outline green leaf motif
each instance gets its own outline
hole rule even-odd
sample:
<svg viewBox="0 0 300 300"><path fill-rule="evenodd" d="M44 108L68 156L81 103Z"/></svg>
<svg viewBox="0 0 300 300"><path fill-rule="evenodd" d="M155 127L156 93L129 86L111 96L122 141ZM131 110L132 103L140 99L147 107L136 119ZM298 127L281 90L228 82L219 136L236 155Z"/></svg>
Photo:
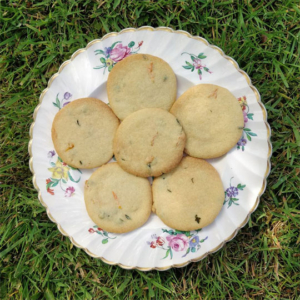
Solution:
<svg viewBox="0 0 300 300"><path fill-rule="evenodd" d="M135 44L134 40L133 42L132 40L128 45L129 48L132 48Z"/></svg>
<svg viewBox="0 0 300 300"><path fill-rule="evenodd" d="M108 239L107 238L102 240L102 244L107 244L108 243Z"/></svg>
<svg viewBox="0 0 300 300"><path fill-rule="evenodd" d="M56 106L60 109L61 108L60 105L60 101L58 97L59 94L57 94L56 99Z"/></svg>
<svg viewBox="0 0 300 300"><path fill-rule="evenodd" d="M94 53L95 51L95 55L100 55L98 54L104 55L104 51L102 50L95 50Z"/></svg>
<svg viewBox="0 0 300 300"><path fill-rule="evenodd" d="M50 166L55 166L55 163L53 162L49 163L52 165Z"/></svg>
<svg viewBox="0 0 300 300"><path fill-rule="evenodd" d="M60 109L60 105L59 107L55 102L52 102L54 106Z"/></svg>
<svg viewBox="0 0 300 300"><path fill-rule="evenodd" d="M114 43L111 45L112 50L116 45L116 44L121 43L121 41L118 41Z"/></svg>
<svg viewBox="0 0 300 300"><path fill-rule="evenodd" d="M190 62L186 61L186 64L189 66L193 66Z"/></svg>
<svg viewBox="0 0 300 300"><path fill-rule="evenodd" d="M252 132L248 132L249 135L253 136L257 136L258 135Z"/></svg>
<svg viewBox="0 0 300 300"><path fill-rule="evenodd" d="M251 141L252 140L250 135L249 134L248 135L246 131L246 136L249 141Z"/></svg>
<svg viewBox="0 0 300 300"><path fill-rule="evenodd" d="M70 169L80 172L82 175L82 171L80 169L74 168L68 165Z"/></svg>
<svg viewBox="0 0 300 300"><path fill-rule="evenodd" d="M255 114L251 113L248 113L247 115L248 119L253 120L253 115Z"/></svg>
<svg viewBox="0 0 300 300"><path fill-rule="evenodd" d="M191 56L192 61L194 61L196 58L197 57Z"/></svg>
<svg viewBox="0 0 300 300"><path fill-rule="evenodd" d="M103 231L103 235L107 237L108 237L108 233L105 231Z"/></svg>
<svg viewBox="0 0 300 300"><path fill-rule="evenodd" d="M239 190L243 190L246 186L247 185L238 184L237 187Z"/></svg>
<svg viewBox="0 0 300 300"><path fill-rule="evenodd" d="M204 55L204 53L200 53L198 56L199 59L205 59L207 56Z"/></svg>
<svg viewBox="0 0 300 300"><path fill-rule="evenodd" d="M48 190L52 184L52 181L47 184L46 185L46 190Z"/></svg>
<svg viewBox="0 0 300 300"><path fill-rule="evenodd" d="M204 70L207 72L210 70L206 67L204 67Z"/></svg>
<svg viewBox="0 0 300 300"><path fill-rule="evenodd" d="M112 70L113 66L114 65L112 65L108 67L108 71L110 72Z"/></svg>
<svg viewBox="0 0 300 300"><path fill-rule="evenodd" d="M198 73L199 75L203 73L202 72L199 68L198 70Z"/></svg>
<svg viewBox="0 0 300 300"><path fill-rule="evenodd" d="M169 249L170 251L170 256L172 260L173 257L173 253L171 248Z"/></svg>
<svg viewBox="0 0 300 300"><path fill-rule="evenodd" d="M75 180L74 179L71 175L69 171L68 170L68 175L71 181L77 183L80 181L81 177L79 177L79 179L77 181Z"/></svg>
<svg viewBox="0 0 300 300"><path fill-rule="evenodd" d="M61 163L62 161L62 160L59 156L58 159Z"/></svg>
<svg viewBox="0 0 300 300"><path fill-rule="evenodd" d="M177 233L176 232L172 230L163 229L161 230L165 233L167 233L171 235L177 235Z"/></svg>
<svg viewBox="0 0 300 300"><path fill-rule="evenodd" d="M236 198L231 198L231 201L238 201L240 199Z"/></svg>
<svg viewBox="0 0 300 300"><path fill-rule="evenodd" d="M195 69L194 67L194 65L191 70L192 73Z"/></svg>
<svg viewBox="0 0 300 300"><path fill-rule="evenodd" d="M194 247L192 247L191 250L191 252L194 252L192 253L196 252L196 248Z"/></svg>
<svg viewBox="0 0 300 300"><path fill-rule="evenodd" d="M65 184L68 182L66 180L62 178L62 182Z"/></svg>
<svg viewBox="0 0 300 300"><path fill-rule="evenodd" d="M106 62L105 58L101 57L100 60L104 65Z"/></svg>
<svg viewBox="0 0 300 300"><path fill-rule="evenodd" d="M102 232L100 231L96 231L97 233L98 234L102 236L103 236ZM97 226L96 225L96 227L97 227Z"/></svg>
<svg viewBox="0 0 300 300"><path fill-rule="evenodd" d="M182 66L183 68L188 69L192 69L194 67L192 66Z"/></svg>
<svg viewBox="0 0 300 300"><path fill-rule="evenodd" d="M169 248L166 252L166 253L165 257L161 258L163 259L167 258L169 256L170 252L171 249Z"/></svg>
<svg viewBox="0 0 300 300"><path fill-rule="evenodd" d="M248 128L244 128L244 131L248 132L252 130Z"/></svg>
<svg viewBox="0 0 300 300"><path fill-rule="evenodd" d="M55 182L52 182L51 187L54 187L58 185L59 181L59 180Z"/></svg>

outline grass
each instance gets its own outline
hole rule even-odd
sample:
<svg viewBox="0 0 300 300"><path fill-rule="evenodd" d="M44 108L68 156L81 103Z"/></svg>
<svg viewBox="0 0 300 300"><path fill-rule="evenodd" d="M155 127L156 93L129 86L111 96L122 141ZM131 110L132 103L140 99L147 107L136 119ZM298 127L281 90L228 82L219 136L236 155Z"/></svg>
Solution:
<svg viewBox="0 0 300 300"><path fill-rule="evenodd" d="M234 299L300 299L300 152L300 99L299 81L300 27L300 6L298 0L222 1L203 0L199 1L124 1L116 0L84 1L80 0L34 1L0 1L0 143L1 147L0 156L0 299ZM32 185L28 163L29 157L27 149L32 114L42 90L46 87L48 79L57 71L60 64L69 58L74 51L85 46L90 41L112 31L118 31L127 27L138 27L144 25L167 26L188 31L194 35L200 35L224 50L227 55L232 56L249 75L260 92L268 113L268 119L272 129L273 156L271 173L268 180L268 186L259 206L238 236L221 250L199 262L180 269L174 269L164 272L153 271L146 273L134 270L126 271L118 267L108 265L90 257L83 251L73 247L69 240L61 235L54 224L47 217L45 211L37 199L37 194Z"/></svg>

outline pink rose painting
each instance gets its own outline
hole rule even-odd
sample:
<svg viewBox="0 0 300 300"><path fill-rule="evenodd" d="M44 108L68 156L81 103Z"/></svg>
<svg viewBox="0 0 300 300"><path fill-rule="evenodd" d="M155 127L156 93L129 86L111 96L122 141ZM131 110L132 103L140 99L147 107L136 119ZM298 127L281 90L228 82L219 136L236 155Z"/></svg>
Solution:
<svg viewBox="0 0 300 300"><path fill-rule="evenodd" d="M94 69L103 69L103 73L104 75L107 68L109 73L110 72L114 66L116 64L120 61L127 57L127 56L138 53L138 52L143 44L143 41L138 42L137 47L135 42L133 41L129 42L128 45L124 45L122 41L118 41L116 42L115 42L111 45L107 47L104 47L104 49L95 50L95 55L100 55L100 59L99 59L101 64L98 66L94 67Z"/></svg>
<svg viewBox="0 0 300 300"><path fill-rule="evenodd" d="M182 234L179 234L175 236L167 236L166 238L169 243L169 245L174 251L179 252L184 250L188 247L189 241L188 237L186 235Z"/></svg>
<svg viewBox="0 0 300 300"><path fill-rule="evenodd" d="M156 234L151 235L152 240L147 242L150 248L154 249L157 248L161 249L165 251L165 256L161 259L165 259L168 257L173 258L173 251L177 253L183 252L182 258L191 252L195 252L202 248L200 244L204 242L208 237L201 239L199 238L198 234L201 230L201 229L194 231L181 231L170 229L171 230L162 229L163 233L169 234L165 237L161 236L157 236Z"/></svg>
<svg viewBox="0 0 300 300"><path fill-rule="evenodd" d="M126 57L131 54L131 49L129 47L125 46L121 45L123 44L119 44L113 49L112 50L110 54L110 58L115 62L118 62L125 58Z"/></svg>

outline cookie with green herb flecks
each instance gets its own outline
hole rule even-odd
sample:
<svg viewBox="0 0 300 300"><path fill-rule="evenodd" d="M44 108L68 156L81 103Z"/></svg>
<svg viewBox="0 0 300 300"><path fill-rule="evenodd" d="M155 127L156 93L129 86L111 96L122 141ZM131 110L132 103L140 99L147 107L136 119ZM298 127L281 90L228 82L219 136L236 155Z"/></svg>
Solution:
<svg viewBox="0 0 300 300"><path fill-rule="evenodd" d="M130 114L140 109L154 107L169 110L176 99L177 89L177 84L176 77L172 69L167 62L158 57L147 54L135 54L127 57L114 66L108 77L107 86L107 90L110 106L121 121Z"/></svg>
<svg viewBox="0 0 300 300"><path fill-rule="evenodd" d="M107 231L117 233L123 233L131 231L140 227L147 221L151 213L152 199L151 187L149 181L145 178L141 178L125 172L117 163L109 163L97 169L85 183L84 192L84 197L87 211L92 220L101 228Z"/></svg>
<svg viewBox="0 0 300 300"><path fill-rule="evenodd" d="M206 226L213 222L219 213L223 205L224 199L224 191L221 179L216 169L204 160L191 157L184 157L179 165L172 171L154 179L152 187L153 197L153 210L165 224L174 229L185 231L195 230Z"/></svg>
<svg viewBox="0 0 300 300"><path fill-rule="evenodd" d="M182 157L186 138L182 126L174 116L165 110L157 108L146 108L133 113L126 118L120 125L114 139L114 151L115 157L122 168L128 172L141 177L158 176L171 170L179 163Z"/></svg>
<svg viewBox="0 0 300 300"><path fill-rule="evenodd" d="M243 132L244 122L243 114L240 105L234 95L228 90L220 86L209 84L199 84L187 90L173 105L170 112L178 118L184 129L187 137L185 152L190 155L195 157L207 159L221 156L228 152L231 148L235 146L238 141L241 137Z"/></svg>
<svg viewBox="0 0 300 300"><path fill-rule="evenodd" d="M114 135L119 125L119 121L107 104L95 98L83 98L74 101L62 108L55 116L52 126L52 138L55 149L62 160L69 165L75 168L93 168L98 167L109 161L113 155L113 141Z"/></svg>

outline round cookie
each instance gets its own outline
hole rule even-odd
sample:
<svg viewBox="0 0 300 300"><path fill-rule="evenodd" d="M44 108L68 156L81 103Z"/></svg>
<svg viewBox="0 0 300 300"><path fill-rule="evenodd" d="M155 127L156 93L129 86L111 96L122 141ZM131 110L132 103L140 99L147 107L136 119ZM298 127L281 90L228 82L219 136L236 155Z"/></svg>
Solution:
<svg viewBox="0 0 300 300"><path fill-rule="evenodd" d="M145 178L141 178L130 174L126 172L116 163L109 163L97 169L85 183L84 193L84 197L87 211L92 220L101 228L107 231L117 233L123 233L131 231L143 225L148 219L151 213L152 199L151 187L149 181Z"/></svg>
<svg viewBox="0 0 300 300"><path fill-rule="evenodd" d="M235 96L226 89L217 85L207 84L199 84L187 90L174 104L170 112L178 118L184 129L187 137L185 152L192 156L205 159L214 158L221 156L228 152L238 141L242 135L244 124L243 114L240 106Z"/></svg>
<svg viewBox="0 0 300 300"><path fill-rule="evenodd" d="M104 103L100 100L93 98L83 98L74 101L62 108L55 116L52 126L52 138L56 152L63 161L74 168L93 168L98 167L109 161L113 155L113 141L114 135L119 125L119 121L107 104Z"/></svg>
<svg viewBox="0 0 300 300"><path fill-rule="evenodd" d="M182 126L174 116L165 110L157 108L146 108L133 113L122 122L118 129L114 139L114 154L121 167L126 171L135 175L143 177L154 176L158 176L171 170L179 163L182 157L186 138Z"/></svg>
<svg viewBox="0 0 300 300"><path fill-rule="evenodd" d="M109 75L107 83L107 90L110 106L121 121L130 114L140 109L147 108L161 108L167 110L169 110L176 99L177 89L177 83L175 75L169 64L160 58L147 54L135 54L127 57L115 65Z"/></svg>
<svg viewBox="0 0 300 300"><path fill-rule="evenodd" d="M220 177L216 169L204 160L190 157L184 157L178 167L171 172L154 179L152 187L153 197L153 210L166 225L177 230L188 231L195 230L206 226L213 222L219 213L223 205L224 199L224 191Z"/></svg>

